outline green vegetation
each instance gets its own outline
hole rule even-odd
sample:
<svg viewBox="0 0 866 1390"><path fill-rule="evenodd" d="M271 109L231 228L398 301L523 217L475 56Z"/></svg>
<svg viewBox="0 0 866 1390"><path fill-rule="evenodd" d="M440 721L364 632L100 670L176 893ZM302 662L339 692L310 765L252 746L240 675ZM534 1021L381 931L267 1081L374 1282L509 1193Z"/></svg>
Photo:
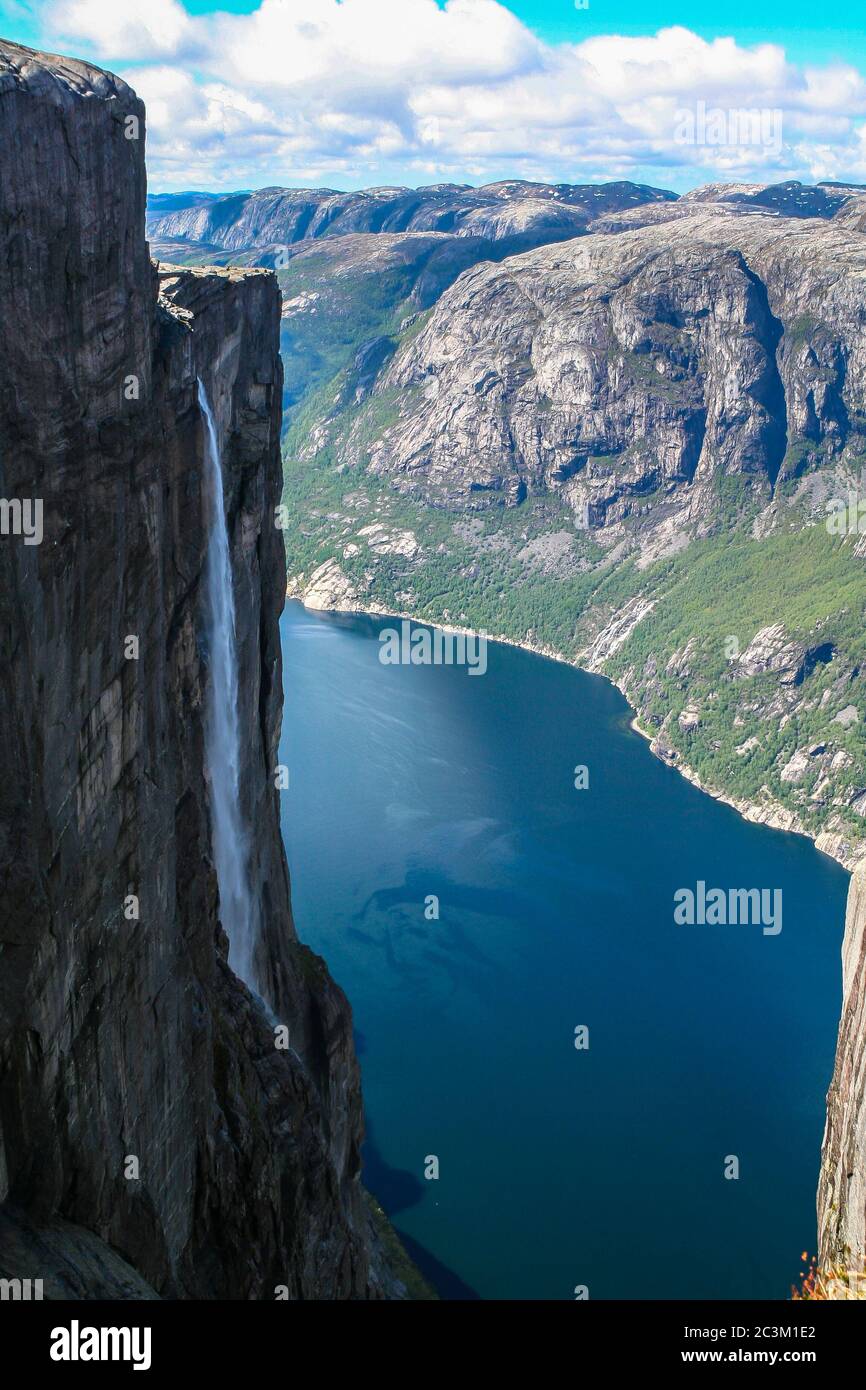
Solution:
<svg viewBox="0 0 866 1390"><path fill-rule="evenodd" d="M639 593L655 604L604 669L627 690L650 732L665 724L666 737L704 782L737 799L760 800L766 794L795 811L814 834L835 814L851 837L863 834L859 817L812 794L824 773L820 759L796 783L782 781L779 773L796 750L828 743L851 756L846 767L833 773L834 798L860 790L866 756L865 723L845 728L832 717L858 697L847 679L866 663L866 573L851 546L791 512L790 524L761 541L750 537L751 512L742 478L723 478L719 488L720 532L640 571L633 557L614 564L556 497L532 497L516 508L493 508L474 514L429 508L402 495L367 469L367 446L398 418L394 395L379 397L346 411L332 440L313 460L300 461L287 454L285 499L298 522L287 535L289 574L309 574L326 559L335 558L367 603L411 613L429 621L450 621L577 658L598 628ZM730 657L732 638L741 654L760 629L782 623L786 639L809 647L832 644L834 660L817 661L799 688L794 711L783 725L775 672L743 677ZM356 533L373 521L413 533L421 547L418 556L372 555ZM533 544L555 533L569 536L567 560L551 573L533 564ZM682 730L677 718L689 705L699 710L699 724ZM671 657L689 647L684 671L665 671ZM356 466L343 465L345 440L351 435ZM305 418L301 415L289 437L298 443ZM358 545L357 553L343 554L348 543Z"/></svg>
<svg viewBox="0 0 866 1390"><path fill-rule="evenodd" d="M414 1301L438 1301L438 1295L417 1268L408 1255L398 1235L379 1203L365 1190L364 1197L375 1238L385 1253L387 1268L405 1285L407 1299Z"/></svg>
<svg viewBox="0 0 866 1390"><path fill-rule="evenodd" d="M703 781L739 799L758 800L765 785L775 799L797 810L807 827L816 832L828 821L829 808L809 799L822 774L819 761L795 784L782 782L779 772L796 750L831 741L834 749L850 753L850 765L834 777L834 795L859 789L866 753L863 722L845 729L832 718L857 695L846 678L866 660L863 617L866 606L866 575L849 546L828 535L824 527L813 526L755 541L737 531L693 544L687 551L647 572L644 588L658 598L657 605L607 667L613 678L639 685L643 719L657 726L669 715L672 741ZM733 641L741 654L758 630L782 623L786 635L808 647L833 646L834 659L817 662L804 679L794 713L784 722L774 706L780 685L776 673L763 673L743 678L730 656ZM683 733L675 721L688 705L700 711L700 725ZM664 671L670 657L692 643L683 673ZM628 677L629 672L643 673L654 658L657 669L652 682ZM856 817L847 816L847 828L856 838L863 833ZM746 752L737 752L753 738L759 742Z"/></svg>
<svg viewBox="0 0 866 1390"><path fill-rule="evenodd" d="M311 303L316 312L291 313L281 321L281 351L284 365L286 426L291 429L298 412L349 366L361 345L381 336L397 334L402 321L416 311L410 297L418 270L413 264L372 273L365 267L353 273L345 270L334 276L331 259L324 251L296 257L278 275L284 303L290 307L302 296L319 296Z"/></svg>

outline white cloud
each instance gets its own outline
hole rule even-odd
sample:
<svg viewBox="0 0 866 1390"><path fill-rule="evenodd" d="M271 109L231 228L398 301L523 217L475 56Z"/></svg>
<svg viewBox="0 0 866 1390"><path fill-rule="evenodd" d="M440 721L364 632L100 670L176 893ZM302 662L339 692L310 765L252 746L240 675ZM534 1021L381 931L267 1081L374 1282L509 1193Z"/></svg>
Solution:
<svg viewBox="0 0 866 1390"><path fill-rule="evenodd" d="M864 75L843 64L798 69L777 44L742 47L729 37L708 41L678 25L638 39L611 34L574 44L546 45L497 0L409 0L266 0L250 15L192 16L175 0L52 0L42 9L47 41L120 69L148 104L150 181L157 187L203 185L218 188L326 179L342 184L372 182L383 168L411 183L414 170L439 178L517 175L580 179L627 176L639 170L688 185L690 173L780 178L793 176L866 178L863 118L866 111ZM782 146L678 144L674 137L679 113L698 106L781 109Z"/></svg>
<svg viewBox="0 0 866 1390"><path fill-rule="evenodd" d="M59 0L44 6L46 27L58 35L87 43L90 53L107 62L122 60L181 57L190 45L196 28L196 22L177 0Z"/></svg>
<svg viewBox="0 0 866 1390"><path fill-rule="evenodd" d="M444 11L432 0L286 0L265 0L252 15L219 15L213 23L214 41L223 49L226 73L236 80L291 88L337 79L341 88L368 88L377 81L404 89L409 82L458 84L489 81L508 76L539 61L543 47L510 12L494 0L451 0Z"/></svg>

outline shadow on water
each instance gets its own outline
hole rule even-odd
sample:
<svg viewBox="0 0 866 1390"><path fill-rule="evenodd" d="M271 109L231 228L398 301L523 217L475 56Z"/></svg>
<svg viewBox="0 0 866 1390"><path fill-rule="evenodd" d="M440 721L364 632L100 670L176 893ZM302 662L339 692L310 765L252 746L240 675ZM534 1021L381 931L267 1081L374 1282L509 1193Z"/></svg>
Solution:
<svg viewBox="0 0 866 1390"><path fill-rule="evenodd" d="M367 1117L367 1131L363 1149L362 1180L365 1186L378 1200L392 1224L395 1214L419 1204L424 1195L424 1185L415 1175L389 1166L374 1141L370 1123ZM424 1277L442 1299L463 1301L480 1300L480 1295L454 1272L435 1257L429 1250L395 1225L395 1231L410 1258Z"/></svg>
<svg viewBox="0 0 866 1390"><path fill-rule="evenodd" d="M453 1271L444 1265L425 1248L395 1225L395 1230L408 1255L425 1278L443 1300L460 1301L480 1301L480 1294L467 1284Z"/></svg>
<svg viewBox="0 0 866 1390"><path fill-rule="evenodd" d="M484 918L496 917L509 920L524 921L531 918L535 905L529 899L521 898L513 892L497 890L486 885L480 888L458 882L438 868L439 896L448 900L450 907L475 913ZM354 920L360 922L372 912L384 913L391 909L409 905L415 913L419 899L423 902L430 879L429 870L407 872L401 885L376 890L369 895L355 914Z"/></svg>
<svg viewBox="0 0 866 1390"><path fill-rule="evenodd" d="M364 1141L362 1179L365 1186L375 1195L390 1218L397 1213L420 1204L424 1194L423 1184L415 1175L407 1171L390 1167L384 1159L373 1138L370 1123L367 1116L366 1137Z"/></svg>

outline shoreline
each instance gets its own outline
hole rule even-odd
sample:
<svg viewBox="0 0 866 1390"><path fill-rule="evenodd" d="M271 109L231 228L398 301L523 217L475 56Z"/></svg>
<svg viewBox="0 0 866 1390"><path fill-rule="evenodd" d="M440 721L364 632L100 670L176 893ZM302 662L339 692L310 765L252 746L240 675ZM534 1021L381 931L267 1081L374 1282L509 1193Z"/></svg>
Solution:
<svg viewBox="0 0 866 1390"><path fill-rule="evenodd" d="M694 769L684 762L663 756L656 746L656 736L640 726L640 711L633 706L626 690L604 672L582 665L579 660L569 658L547 646L502 635L495 635L445 622L434 622L417 614L373 604L364 605L355 600L333 605L306 605L303 593L287 584L286 600L296 600L310 613L330 613L406 620L428 627L435 627L444 632L480 638L512 647L568 665L587 674L599 676L617 689L627 702L633 714L628 726L650 745L650 751L660 762L678 772L701 792L729 806L750 823L766 825L770 828L802 836L810 840L818 851L832 859L849 873L866 857L866 842L858 854L845 853L843 837L830 832L821 832L816 836L799 824L796 813L775 802L761 804L743 799L737 800L730 795L704 783Z"/></svg>

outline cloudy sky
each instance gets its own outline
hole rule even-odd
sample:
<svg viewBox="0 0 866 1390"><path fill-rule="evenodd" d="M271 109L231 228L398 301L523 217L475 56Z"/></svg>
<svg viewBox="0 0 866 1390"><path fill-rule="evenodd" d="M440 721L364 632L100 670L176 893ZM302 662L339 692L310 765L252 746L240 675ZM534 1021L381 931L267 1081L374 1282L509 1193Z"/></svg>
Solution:
<svg viewBox="0 0 866 1390"><path fill-rule="evenodd" d="M8 39L92 60L125 76L147 103L149 180L152 191L323 185L346 189L385 183L416 185L451 180L476 184L509 176L581 182L630 178L682 191L708 180L838 179L866 183L866 39L859 0L733 0L716 7L682 0L304 0L76 0L0 0L0 32ZM762 113L759 122L744 121L745 109Z"/></svg>

